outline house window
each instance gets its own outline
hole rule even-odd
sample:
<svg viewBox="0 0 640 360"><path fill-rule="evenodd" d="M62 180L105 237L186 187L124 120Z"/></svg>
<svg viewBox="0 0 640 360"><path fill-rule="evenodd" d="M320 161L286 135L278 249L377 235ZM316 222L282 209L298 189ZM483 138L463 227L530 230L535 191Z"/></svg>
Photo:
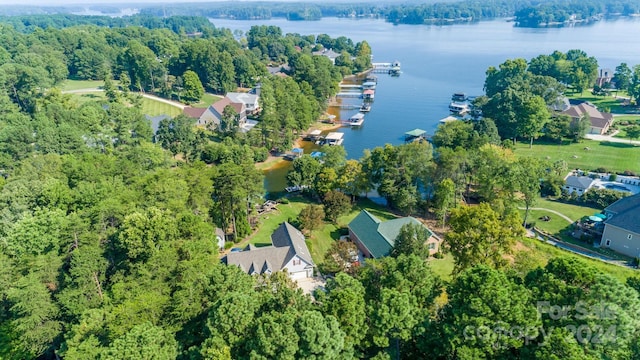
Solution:
<svg viewBox="0 0 640 360"><path fill-rule="evenodd" d="M428 245L428 249L430 250L434 250L436 248L436 244L434 243L429 243Z"/></svg>
<svg viewBox="0 0 640 360"><path fill-rule="evenodd" d="M298 260L294 259L293 262L292 262L294 266L299 265L300 265L300 260Z"/></svg>
<svg viewBox="0 0 640 360"><path fill-rule="evenodd" d="M610 246L610 244L611 240L609 239L607 239L605 244L607 245L605 246Z"/></svg>
<svg viewBox="0 0 640 360"><path fill-rule="evenodd" d="M631 240L632 238L632 234L628 234L627 237L628 240Z"/></svg>

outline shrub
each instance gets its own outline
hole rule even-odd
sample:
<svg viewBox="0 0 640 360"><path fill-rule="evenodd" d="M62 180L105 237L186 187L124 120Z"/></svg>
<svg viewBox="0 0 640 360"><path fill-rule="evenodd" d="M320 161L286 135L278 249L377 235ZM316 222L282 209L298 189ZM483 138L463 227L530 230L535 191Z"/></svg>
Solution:
<svg viewBox="0 0 640 360"><path fill-rule="evenodd" d="M609 177L609 181L616 181L617 177L617 175L615 174L611 174Z"/></svg>
<svg viewBox="0 0 640 360"><path fill-rule="evenodd" d="M444 257L444 256L441 251L439 251L433 254L433 256L434 258L439 259L443 259Z"/></svg>
<svg viewBox="0 0 640 360"><path fill-rule="evenodd" d="M259 148L255 148L254 151L254 161L257 162L263 162L267 159L269 154L268 149L264 148L266 147L261 147Z"/></svg>

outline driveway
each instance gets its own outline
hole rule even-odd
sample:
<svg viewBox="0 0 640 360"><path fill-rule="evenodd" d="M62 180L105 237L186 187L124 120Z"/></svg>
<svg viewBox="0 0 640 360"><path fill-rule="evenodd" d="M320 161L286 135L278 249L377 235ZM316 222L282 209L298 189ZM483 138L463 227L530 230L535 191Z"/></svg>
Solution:
<svg viewBox="0 0 640 360"><path fill-rule="evenodd" d="M310 278L295 280L298 286L298 287L302 289L304 294L308 294L312 295L316 289L324 289L326 282L323 278L319 277L313 277L315 278Z"/></svg>

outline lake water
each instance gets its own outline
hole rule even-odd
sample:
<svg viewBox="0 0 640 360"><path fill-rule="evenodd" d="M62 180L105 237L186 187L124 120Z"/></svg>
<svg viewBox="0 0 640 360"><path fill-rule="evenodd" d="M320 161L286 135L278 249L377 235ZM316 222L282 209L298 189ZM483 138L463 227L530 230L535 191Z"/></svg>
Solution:
<svg viewBox="0 0 640 360"><path fill-rule="evenodd" d="M349 158L360 158L364 149L380 146L386 143L401 144L403 133L418 127L433 134L440 119L449 115L448 106L453 92L464 92L470 95L481 95L486 70L490 66L497 66L507 59L521 57L527 60L540 54L549 54L556 50L564 52L571 49L580 49L597 58L600 67L613 69L623 61L630 65L640 64L640 19L622 19L614 21L603 21L587 26L531 29L514 27L513 23L502 20L486 21L470 24L440 26L430 25L394 25L381 20L369 19L363 20L326 18L319 21L293 22L282 19L242 21L211 19L215 26L248 31L252 25L278 25L284 33L317 34L325 33L335 38L344 35L356 42L366 40L371 46L374 56L373 62L384 62L401 61L402 75L398 77L378 75L378 84L372 109L366 116L364 125L359 129L344 128L339 131L345 132L344 145ZM283 187L281 180L267 179L265 186L269 192ZM341 118L348 118L358 110L340 111Z"/></svg>

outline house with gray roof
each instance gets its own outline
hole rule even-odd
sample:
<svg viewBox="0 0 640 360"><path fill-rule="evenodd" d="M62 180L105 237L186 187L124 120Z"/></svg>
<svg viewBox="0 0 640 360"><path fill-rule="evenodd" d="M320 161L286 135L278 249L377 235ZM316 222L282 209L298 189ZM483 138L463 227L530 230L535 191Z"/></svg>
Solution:
<svg viewBox="0 0 640 360"><path fill-rule="evenodd" d="M420 225L424 227L428 230L430 235L426 243L430 256L438 251L439 243L432 233L426 226L416 219L412 217L404 217L386 221L382 221L366 210L362 210L348 225L350 239L354 242L360 251L368 258L378 258L388 256L392 249L403 225L411 223Z"/></svg>
<svg viewBox="0 0 640 360"><path fill-rule="evenodd" d="M245 110L247 115L255 113L259 111L259 95L251 93L245 92L229 92L225 95L231 100L232 103L241 103L245 105Z"/></svg>
<svg viewBox="0 0 640 360"><path fill-rule="evenodd" d="M284 222L277 228L271 236L272 246L258 247L250 245L243 251L230 253L222 260L228 265L236 265L243 271L251 275L258 274L269 274L279 271L286 270L292 280L304 279L313 277L313 269L315 265L305 242L304 235L297 229L287 222Z"/></svg>
<svg viewBox="0 0 640 360"><path fill-rule="evenodd" d="M618 200L603 210L607 217L600 245L611 249L619 253L632 257L640 257L640 193Z"/></svg>
<svg viewBox="0 0 640 360"><path fill-rule="evenodd" d="M570 194L575 192L579 196L583 194L587 191L594 185L594 181L591 177L585 176L570 175L565 178L565 185L563 186L563 190Z"/></svg>

